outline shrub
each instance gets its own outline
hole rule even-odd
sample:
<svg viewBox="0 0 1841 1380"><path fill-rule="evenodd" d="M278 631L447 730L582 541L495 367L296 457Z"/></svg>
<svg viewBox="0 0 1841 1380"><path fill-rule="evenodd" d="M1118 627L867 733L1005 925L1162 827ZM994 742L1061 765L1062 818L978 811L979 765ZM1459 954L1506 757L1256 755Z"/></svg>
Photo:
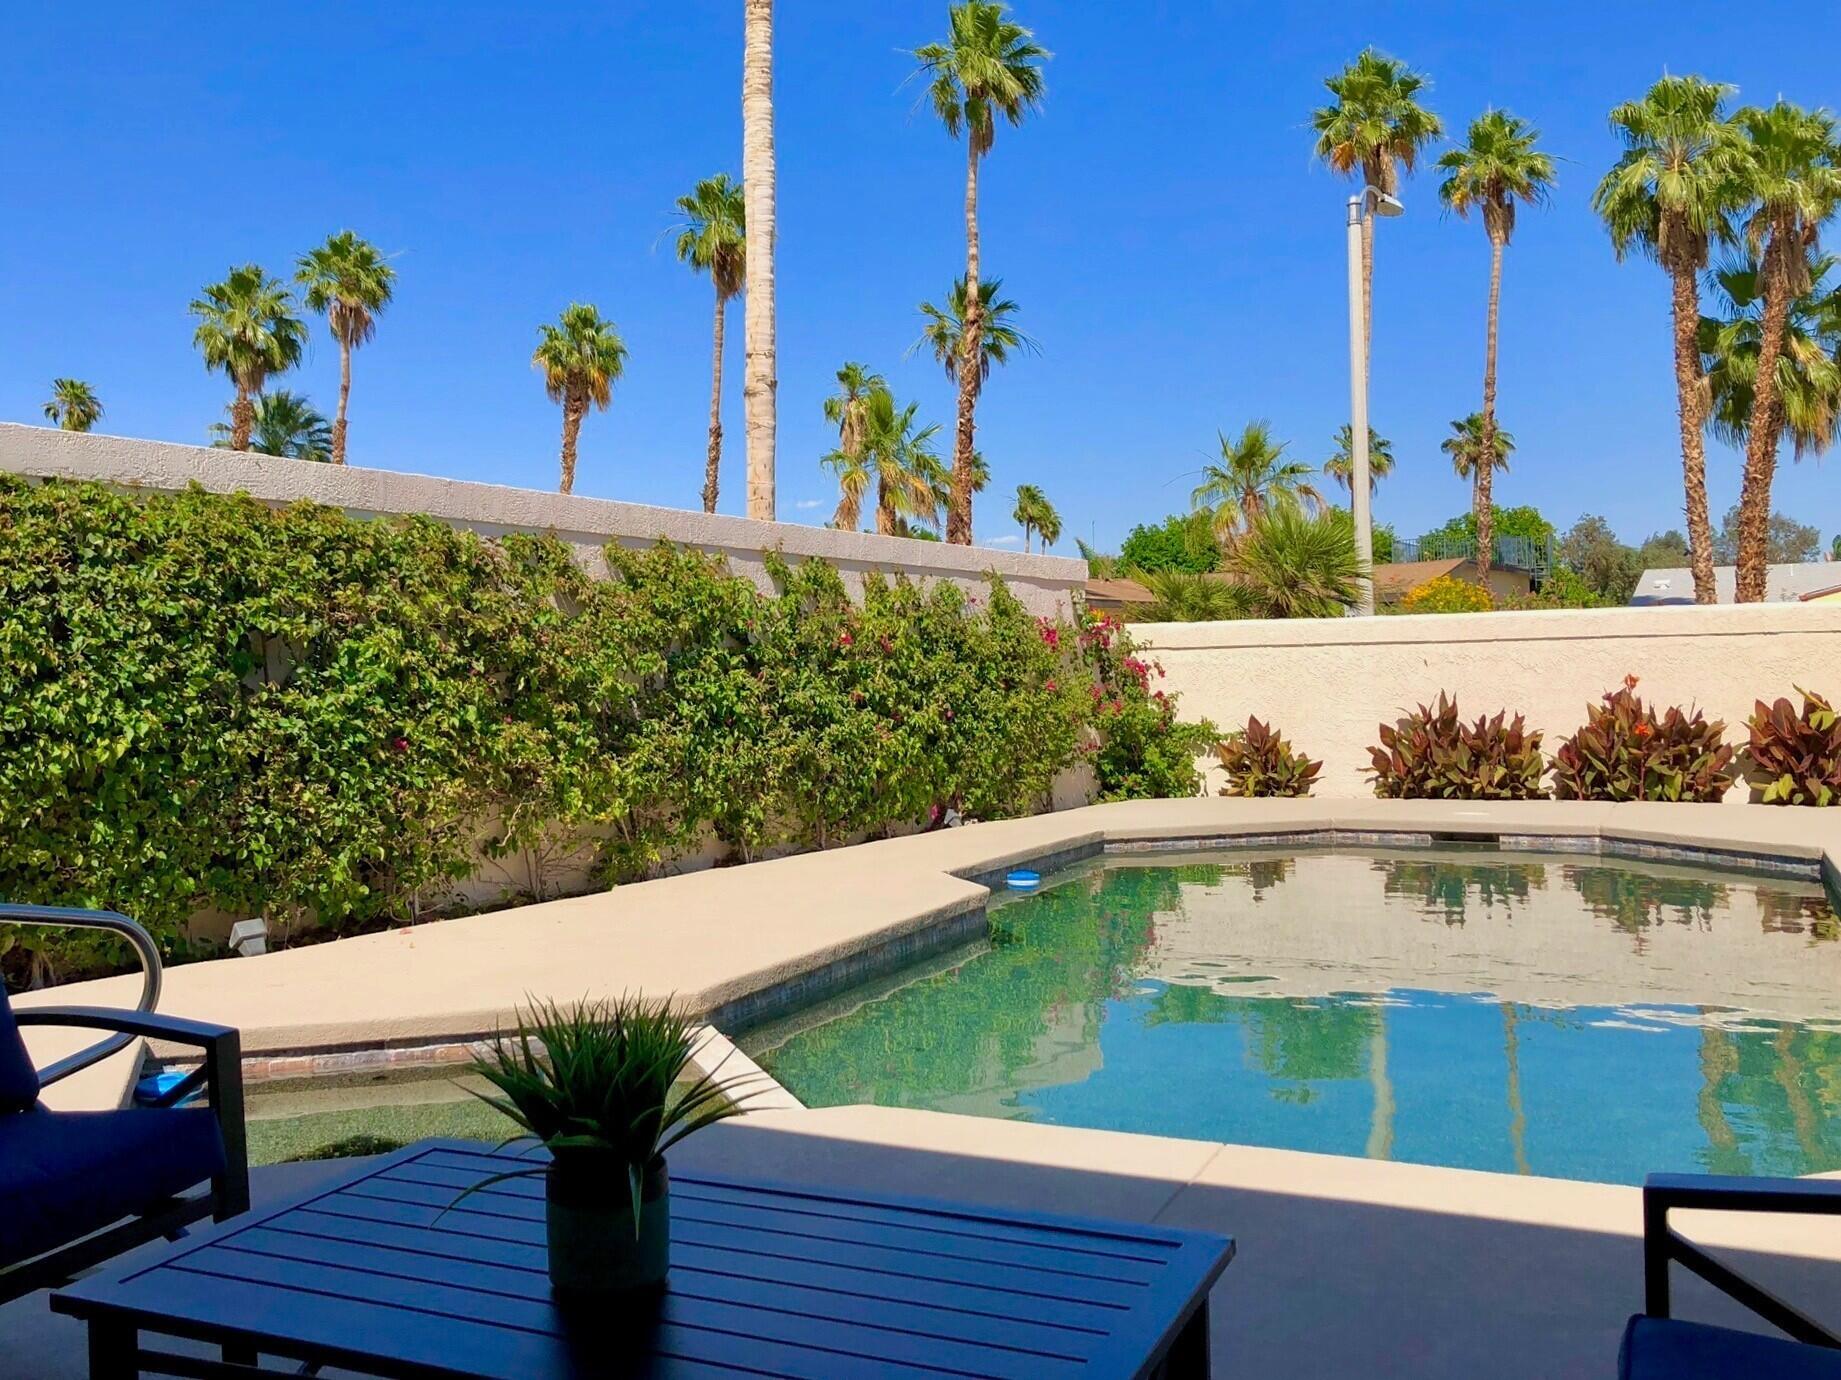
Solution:
<svg viewBox="0 0 1841 1380"><path fill-rule="evenodd" d="M1380 745L1370 749L1375 794L1382 798L1493 800L1543 799L1547 792L1541 781L1547 767L1540 751L1541 733L1526 731L1521 714L1506 722L1506 710L1466 726L1459 716L1457 705L1441 692L1436 707L1419 706L1413 713L1379 729Z"/></svg>
<svg viewBox="0 0 1841 1380"><path fill-rule="evenodd" d="M1099 738L1091 754L1100 800L1191 797L1201 793L1202 779L1194 760L1214 742L1217 730L1206 720L1191 724L1176 719L1176 697L1152 686L1165 675L1160 663L1142 660L1127 630L1116 620L1103 615L1090 615L1078 641L1091 701L1091 719Z"/></svg>
<svg viewBox="0 0 1841 1380"><path fill-rule="evenodd" d="M1831 806L1841 802L1841 719L1827 699L1797 687L1804 703L1799 715L1786 698L1779 698L1769 707L1759 700L1749 721L1749 776L1758 788L1760 802L1787 805Z"/></svg>
<svg viewBox="0 0 1841 1380"><path fill-rule="evenodd" d="M515 862L523 896L552 893L556 862L587 859L608 884L647 875L716 836L737 859L923 827L952 808L986 819L1045 808L1057 773L1091 754L1108 797L1194 791L1195 736L1114 629L1102 656L1084 644L1092 628L1036 619L998 582L980 599L947 582L870 581L856 603L828 565L770 563L776 589L766 594L710 556L667 546L606 552L612 578L593 579L555 538L517 535L494 541L423 519L365 521L307 503L276 511L250 499L189 492L139 500L94 486L0 479L0 895L16 901L106 906L135 915L176 959L192 953L186 924L197 913L266 914L280 932L356 929L447 907L482 850ZM9 929L0 963L14 979L97 971L120 959L103 940Z"/></svg>
<svg viewBox="0 0 1841 1380"><path fill-rule="evenodd" d="M1283 504L1264 508L1224 554L1222 568L1242 591L1248 616L1262 618L1326 618L1343 616L1359 600L1363 570L1356 556L1352 521L1346 510L1332 509L1312 517L1294 505Z"/></svg>
<svg viewBox="0 0 1841 1380"><path fill-rule="evenodd" d="M1443 613L1488 612L1495 608L1494 600L1489 591L1479 584L1449 576L1439 576L1410 590L1401 601L1401 611L1408 613Z"/></svg>
<svg viewBox="0 0 1841 1380"><path fill-rule="evenodd" d="M1555 794L1564 799L1615 801L1665 801L1718 802L1733 784L1733 749L1723 742L1725 723L1707 720L1698 708L1689 713L1672 706L1661 716L1634 693L1638 678L1627 675L1623 687L1604 696L1601 705L1588 708L1588 721L1559 747L1554 759Z"/></svg>
<svg viewBox="0 0 1841 1380"><path fill-rule="evenodd" d="M1217 744L1215 750L1228 781L1218 794L1246 798L1300 798L1309 796L1322 764L1299 753L1273 728L1250 716L1245 727Z"/></svg>
<svg viewBox="0 0 1841 1380"><path fill-rule="evenodd" d="M1539 590L1511 599L1504 607L1516 610L1541 610L1607 607L1624 601L1612 601L1600 596L1580 574L1565 566L1556 566L1547 575Z"/></svg>

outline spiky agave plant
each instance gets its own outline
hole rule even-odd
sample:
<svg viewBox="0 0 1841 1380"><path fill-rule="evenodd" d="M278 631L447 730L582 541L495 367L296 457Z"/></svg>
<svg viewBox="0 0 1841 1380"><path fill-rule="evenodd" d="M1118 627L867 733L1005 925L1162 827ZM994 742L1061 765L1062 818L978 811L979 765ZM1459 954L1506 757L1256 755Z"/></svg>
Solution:
<svg viewBox="0 0 1841 1380"><path fill-rule="evenodd" d="M612 1000L583 1000L568 1006L535 1000L520 1015L516 1035L500 1033L472 1070L497 1088L499 1094L473 1093L543 1144L557 1160L579 1166L592 1155L625 1165L637 1234L647 1173L674 1145L692 1133L739 1113L748 1094L739 1092L748 1077L720 1078L718 1069L686 1077L702 1041L691 1018L672 1001L629 994ZM494 1176L468 1189L468 1194L502 1180L545 1172L537 1166Z"/></svg>

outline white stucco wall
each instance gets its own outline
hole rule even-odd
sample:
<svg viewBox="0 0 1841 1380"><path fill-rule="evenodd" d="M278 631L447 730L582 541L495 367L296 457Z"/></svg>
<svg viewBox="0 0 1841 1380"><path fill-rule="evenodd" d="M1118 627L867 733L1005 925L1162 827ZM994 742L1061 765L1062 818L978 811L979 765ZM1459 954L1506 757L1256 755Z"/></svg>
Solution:
<svg viewBox="0 0 1841 1380"><path fill-rule="evenodd" d="M1164 687L1181 693L1183 717L1206 716L1224 728L1242 725L1250 714L1276 724L1297 747L1325 763L1316 794L1331 798L1372 798L1364 772L1379 724L1447 690L1468 718L1507 708L1544 732L1549 753L1584 721L1586 708L1632 672L1640 678L1639 694L1661 705L1696 705L1728 724L1728 741L1740 742L1755 700L1791 697L1797 684L1831 697L1841 696L1841 604L1767 604L1302 620L1134 625L1133 631L1167 671ZM1727 803L1744 803L1749 794L1740 786L1727 795Z"/></svg>
<svg viewBox="0 0 1841 1380"><path fill-rule="evenodd" d="M592 559L609 541L640 547L662 539L726 555L732 569L767 587L761 553L777 549L791 561L817 556L834 564L852 584L870 570L951 581L969 589L982 588L987 572L997 572L1031 611L1045 615L1070 612L1072 594L1084 587L1087 565L1081 560L847 532L803 524L777 523L391 471L326 465L215 449L0 423L0 470L30 477L93 480L126 489L167 492L195 483L213 492L242 492L275 505L306 499L336 507L360 517L419 512L492 537L512 531L553 531Z"/></svg>

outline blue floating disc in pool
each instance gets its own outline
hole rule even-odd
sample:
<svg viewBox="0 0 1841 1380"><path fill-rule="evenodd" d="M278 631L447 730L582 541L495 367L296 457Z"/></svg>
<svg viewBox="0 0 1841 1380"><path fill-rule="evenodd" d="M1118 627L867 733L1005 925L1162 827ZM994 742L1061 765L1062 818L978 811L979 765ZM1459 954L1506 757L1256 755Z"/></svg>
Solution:
<svg viewBox="0 0 1841 1380"><path fill-rule="evenodd" d="M1012 890L1027 891L1036 889L1040 883L1040 874L1034 870L1019 869L1006 874L1006 885Z"/></svg>
<svg viewBox="0 0 1841 1380"><path fill-rule="evenodd" d="M187 1074L181 1071L168 1070L144 1076L137 1081L134 1096L135 1102L142 1105L151 1105L185 1080Z"/></svg>

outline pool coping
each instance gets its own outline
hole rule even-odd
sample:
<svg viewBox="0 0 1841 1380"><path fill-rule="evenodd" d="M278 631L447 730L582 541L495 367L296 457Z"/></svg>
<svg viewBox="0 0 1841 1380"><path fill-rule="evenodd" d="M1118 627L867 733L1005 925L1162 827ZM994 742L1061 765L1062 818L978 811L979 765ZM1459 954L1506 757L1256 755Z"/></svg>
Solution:
<svg viewBox="0 0 1841 1380"><path fill-rule="evenodd" d="M1024 819L992 822L635 884L608 892L246 958L219 959L169 970L163 1011L237 1026L243 1033L246 1075L251 1081L465 1062L482 1039L509 1025L528 996L610 995L631 990L673 994L718 1030L741 1030L960 943L983 929L989 898L1007 870L1022 864L1049 871L1107 851L1122 852L1486 840L1510 847L1745 866L1819 880L1841 897L1841 809L1640 803L1196 799L1106 803ZM129 978L111 978L27 994L18 1004L130 1005Z"/></svg>

